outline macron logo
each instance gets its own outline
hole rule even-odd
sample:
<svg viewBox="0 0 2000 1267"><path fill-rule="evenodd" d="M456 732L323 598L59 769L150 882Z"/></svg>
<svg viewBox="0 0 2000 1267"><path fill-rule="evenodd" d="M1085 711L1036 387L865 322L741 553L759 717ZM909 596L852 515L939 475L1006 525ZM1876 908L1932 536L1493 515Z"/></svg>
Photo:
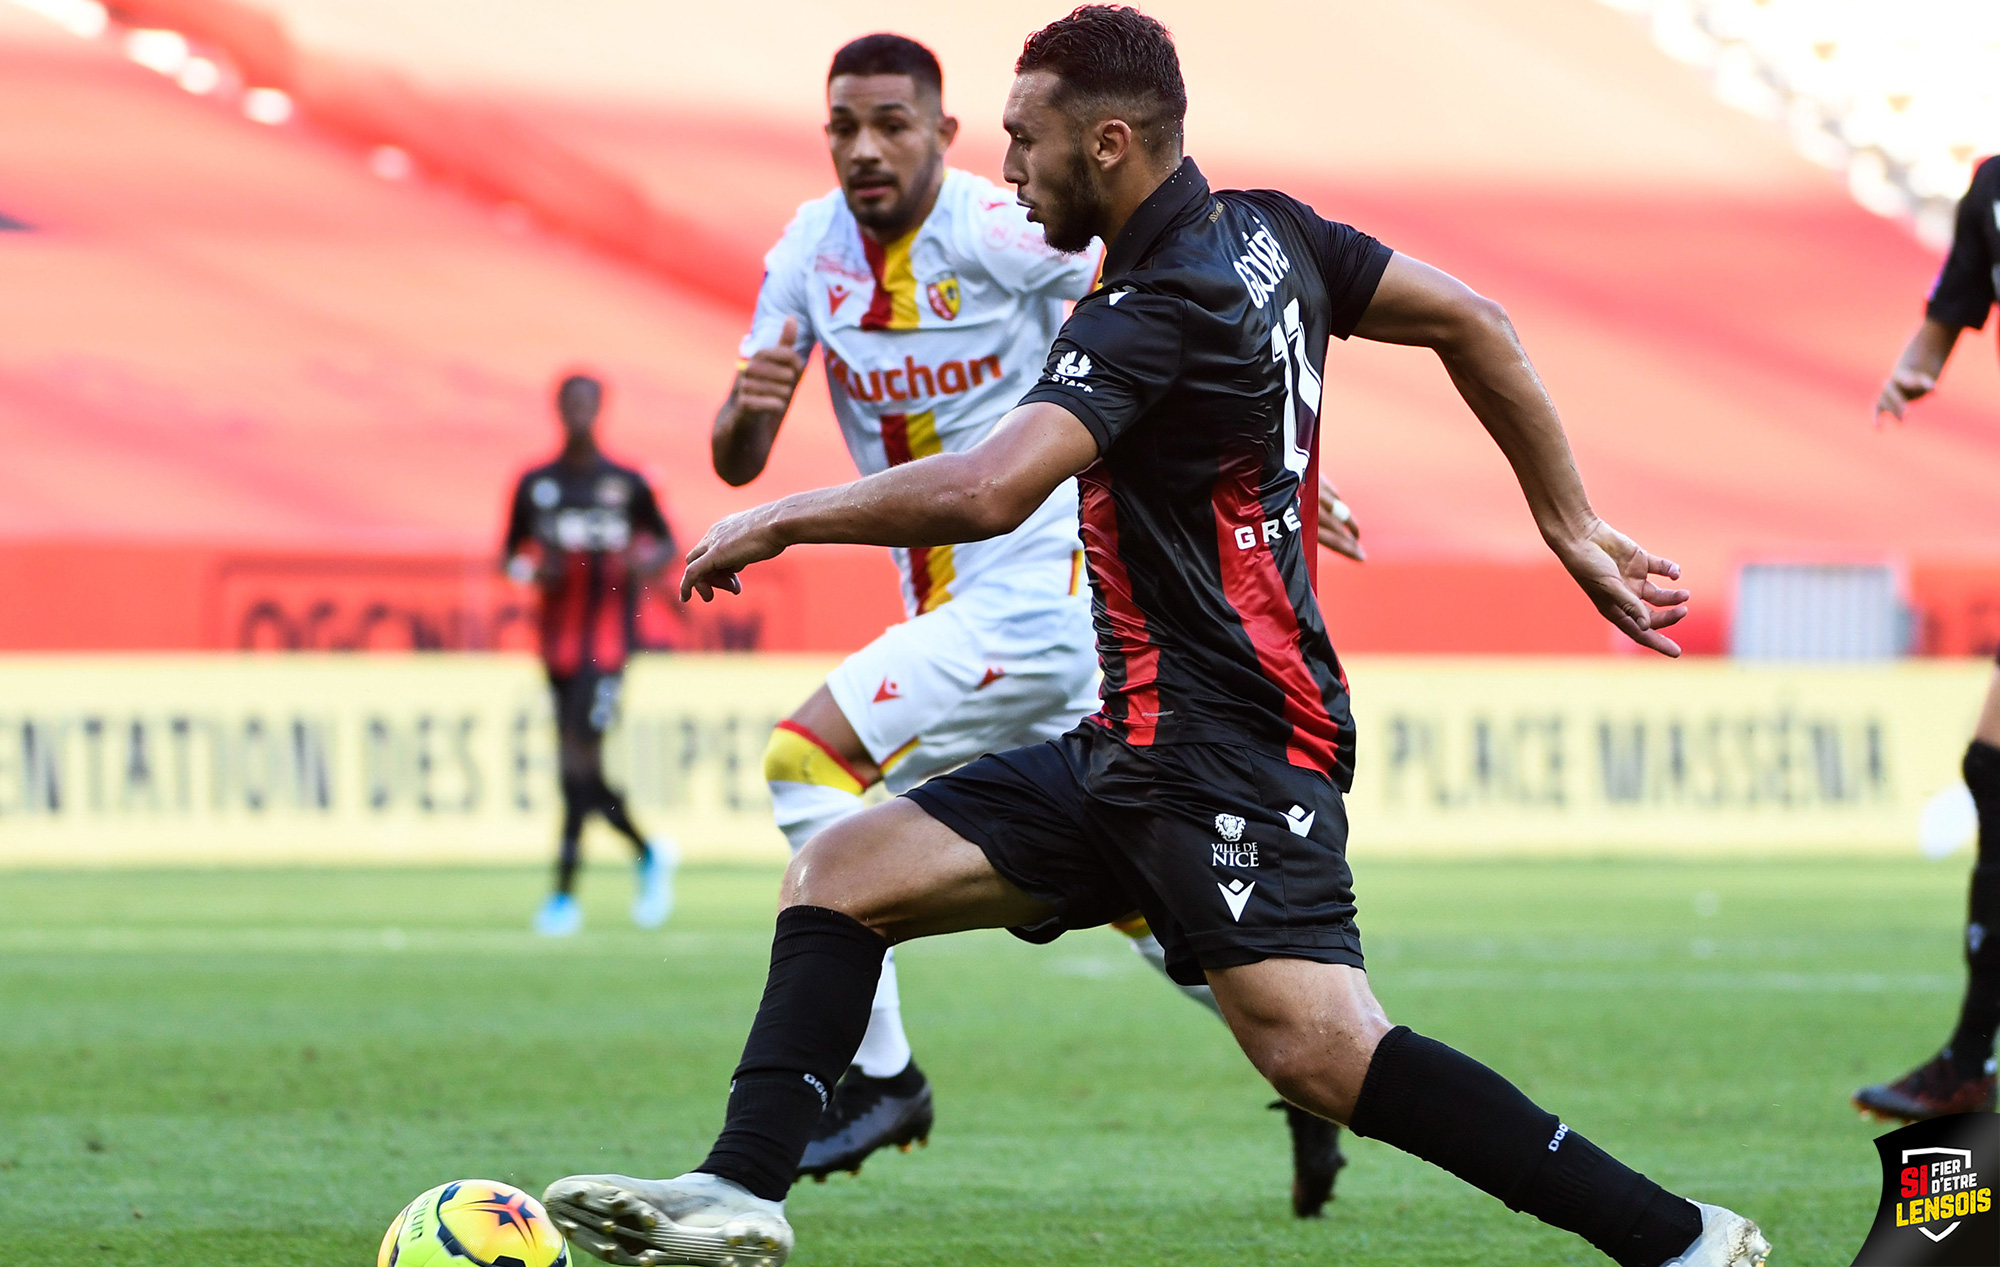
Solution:
<svg viewBox="0 0 2000 1267"><path fill-rule="evenodd" d="M1284 815L1290 831L1296 836L1305 837L1311 830L1316 817L1316 811L1308 812L1300 805L1294 804Z"/></svg>
<svg viewBox="0 0 2000 1267"><path fill-rule="evenodd" d="M1256 887L1254 882L1247 883L1239 879L1233 879L1226 884L1218 883L1218 887L1232 916L1233 920L1240 923L1242 915L1252 891Z"/></svg>

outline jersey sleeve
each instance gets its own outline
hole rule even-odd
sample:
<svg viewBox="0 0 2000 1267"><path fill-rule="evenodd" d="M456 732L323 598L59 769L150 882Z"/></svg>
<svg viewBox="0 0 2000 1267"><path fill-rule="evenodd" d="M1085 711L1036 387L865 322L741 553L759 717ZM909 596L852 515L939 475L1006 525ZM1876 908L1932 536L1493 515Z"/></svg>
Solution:
<svg viewBox="0 0 2000 1267"><path fill-rule="evenodd" d="M510 556L517 554L533 535L533 512L528 493L529 478L524 475L517 483L513 496L503 546L503 554Z"/></svg>
<svg viewBox="0 0 2000 1267"><path fill-rule="evenodd" d="M1990 158L1980 165L1968 190L1959 203L1951 249L1934 284L1927 303L1926 316L1943 325L1982 329L1995 298L1994 266L1983 216L2000 214L2000 158Z"/></svg>
<svg viewBox="0 0 2000 1267"><path fill-rule="evenodd" d="M675 542L671 529L665 520L652 485L642 477L635 477L633 496L630 513L631 528L635 534L645 534L655 537L671 554L675 549Z"/></svg>
<svg viewBox="0 0 2000 1267"><path fill-rule="evenodd" d="M776 345L787 316L796 319L797 337L794 350L803 358L809 355L816 342L806 290L811 266L809 238L813 204L802 207L773 248L766 255L764 273L750 327L739 347L739 355L745 358Z"/></svg>
<svg viewBox="0 0 2000 1267"><path fill-rule="evenodd" d="M1302 205L1330 302L1330 335L1344 340L1351 336L1372 300L1393 253L1384 243L1350 225L1322 218L1310 208Z"/></svg>
<svg viewBox="0 0 2000 1267"><path fill-rule="evenodd" d="M1020 403L1050 402L1068 409L1091 432L1103 454L1160 400L1179 374L1182 358L1184 310L1181 299L1137 291L1112 292L1079 306L1062 328L1052 346L1041 377Z"/></svg>

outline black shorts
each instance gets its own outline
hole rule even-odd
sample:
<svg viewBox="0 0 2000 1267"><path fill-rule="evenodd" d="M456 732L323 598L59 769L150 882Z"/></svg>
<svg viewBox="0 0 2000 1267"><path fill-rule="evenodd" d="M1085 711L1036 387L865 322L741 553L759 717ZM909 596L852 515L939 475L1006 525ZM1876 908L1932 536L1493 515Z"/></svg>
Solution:
<svg viewBox="0 0 2000 1267"><path fill-rule="evenodd" d="M569 675L549 674L559 732L565 734L587 733L601 736L616 719L622 684L621 673L581 670Z"/></svg>
<svg viewBox="0 0 2000 1267"><path fill-rule="evenodd" d="M1166 951L1168 973L1181 984L1202 984L1202 971L1282 957L1363 966L1345 843L1347 826L1341 794L1328 777L1243 748L1206 743L1134 748L1091 721L1057 739L984 757L904 793L927 813L981 848L997 872L1055 909L1052 920L1015 933L1037 943L1141 911Z"/></svg>

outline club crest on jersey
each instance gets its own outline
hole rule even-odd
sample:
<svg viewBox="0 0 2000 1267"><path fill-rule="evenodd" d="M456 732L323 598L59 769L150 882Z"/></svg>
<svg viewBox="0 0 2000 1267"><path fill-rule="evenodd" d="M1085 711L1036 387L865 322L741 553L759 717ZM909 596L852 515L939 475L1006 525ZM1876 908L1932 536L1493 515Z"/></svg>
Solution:
<svg viewBox="0 0 2000 1267"><path fill-rule="evenodd" d="M1247 821L1240 816L1219 812L1214 818L1215 829L1225 842L1234 843L1240 841Z"/></svg>
<svg viewBox="0 0 2000 1267"><path fill-rule="evenodd" d="M930 308L941 320L954 321L961 308L961 291L959 281L955 275L948 275L927 285L927 297Z"/></svg>
<svg viewBox="0 0 2000 1267"><path fill-rule="evenodd" d="M627 481L617 476L605 476L598 482L595 493L595 499L598 504L608 506L621 506L627 503L630 497L630 488Z"/></svg>

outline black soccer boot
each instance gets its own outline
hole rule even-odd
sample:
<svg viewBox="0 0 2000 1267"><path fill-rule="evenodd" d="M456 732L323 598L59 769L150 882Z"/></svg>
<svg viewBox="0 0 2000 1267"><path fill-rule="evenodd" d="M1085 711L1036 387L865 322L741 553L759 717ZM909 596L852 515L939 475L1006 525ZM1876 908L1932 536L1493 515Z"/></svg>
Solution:
<svg viewBox="0 0 2000 1267"><path fill-rule="evenodd" d="M934 1122L932 1091L925 1076L913 1061L900 1073L888 1078L873 1078L852 1065L838 1084L799 1165L798 1177L810 1176L821 1183L835 1170L858 1174L865 1159L880 1148L892 1145L907 1153L914 1144L926 1144Z"/></svg>
<svg viewBox="0 0 2000 1267"><path fill-rule="evenodd" d="M1949 1114L1996 1111L1996 1080L1990 1064L1979 1074L1969 1076L1957 1070L1948 1049L1898 1080L1865 1087L1856 1092L1851 1101L1865 1114L1884 1120L1919 1121Z"/></svg>
<svg viewBox="0 0 2000 1267"><path fill-rule="evenodd" d="M1330 1200L1338 1172L1348 1163L1338 1146L1340 1126L1278 1099L1269 1106L1273 1110L1284 1109L1292 1143L1294 1176L1291 1196L1294 1213L1299 1218L1319 1218L1325 1204Z"/></svg>

